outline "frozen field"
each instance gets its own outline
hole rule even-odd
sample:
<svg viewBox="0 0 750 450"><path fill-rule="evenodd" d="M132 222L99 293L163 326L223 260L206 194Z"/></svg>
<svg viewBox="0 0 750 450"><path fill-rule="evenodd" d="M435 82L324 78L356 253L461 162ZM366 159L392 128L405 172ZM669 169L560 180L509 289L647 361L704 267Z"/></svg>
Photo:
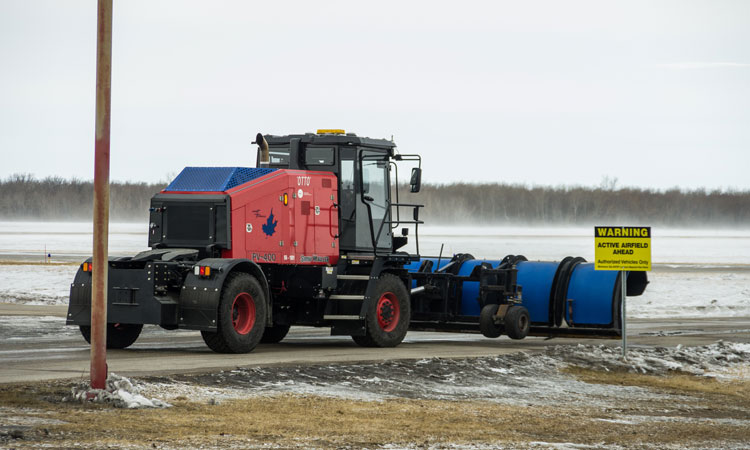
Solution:
<svg viewBox="0 0 750 450"><path fill-rule="evenodd" d="M750 316L750 230L686 230L654 228L652 241L654 270L648 274L651 282L644 296L628 298L628 316L641 318ZM0 302L17 302L41 304L63 304L67 302L68 289L79 263L91 254L92 236L90 223L40 223L0 222L0 262L5 273L0 282ZM444 243L443 255L449 257L455 252L468 252L479 258L500 259L509 254L523 254L530 260L559 260L567 256L580 256L593 261L593 227L579 228L507 228L442 226L438 227L421 227L420 232L420 250L423 255L437 255ZM146 223L111 224L109 247L110 255L131 255L147 249ZM52 264L43 264L45 251L51 255Z"/></svg>

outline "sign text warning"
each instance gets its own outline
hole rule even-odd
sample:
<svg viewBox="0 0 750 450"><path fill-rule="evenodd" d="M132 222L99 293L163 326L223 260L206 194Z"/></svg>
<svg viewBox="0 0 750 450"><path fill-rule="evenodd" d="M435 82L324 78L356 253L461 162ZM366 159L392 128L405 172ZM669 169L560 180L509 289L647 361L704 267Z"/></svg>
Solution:
<svg viewBox="0 0 750 450"><path fill-rule="evenodd" d="M647 271L651 270L651 227L628 227L596 226L595 231L595 270L618 270Z"/></svg>

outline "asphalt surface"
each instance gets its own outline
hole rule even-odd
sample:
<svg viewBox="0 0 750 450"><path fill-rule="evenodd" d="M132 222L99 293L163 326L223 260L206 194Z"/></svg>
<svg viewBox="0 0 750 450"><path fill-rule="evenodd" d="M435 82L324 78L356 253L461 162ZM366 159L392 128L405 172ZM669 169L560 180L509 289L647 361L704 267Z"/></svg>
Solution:
<svg viewBox="0 0 750 450"><path fill-rule="evenodd" d="M109 371L128 376L207 372L240 367L253 367L346 362L383 361L399 359L415 359L435 357L452 358L491 356L522 351L538 351L550 345L578 343L620 345L620 340L530 337L517 342L508 338L488 339L478 334L423 332L409 332L404 342L396 348L381 349L358 347L349 337L331 336L328 328L293 327L288 336L280 344L261 344L250 354L230 355L213 353L204 344L198 331L167 331L155 326L147 326L136 343L128 349L108 351L107 359ZM57 379L88 378L90 349L76 328L63 325L67 306L38 306L0 303L0 384ZM635 346L682 346L705 345L721 340L750 343L750 317L736 318L652 320L629 320L628 325L628 344Z"/></svg>

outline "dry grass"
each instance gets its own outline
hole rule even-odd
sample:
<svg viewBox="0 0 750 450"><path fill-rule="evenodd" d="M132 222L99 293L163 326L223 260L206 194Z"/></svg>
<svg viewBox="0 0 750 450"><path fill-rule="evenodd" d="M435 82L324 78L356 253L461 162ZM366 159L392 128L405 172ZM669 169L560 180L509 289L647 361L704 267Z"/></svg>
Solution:
<svg viewBox="0 0 750 450"><path fill-rule="evenodd" d="M562 370L587 383L643 387L669 391L684 394L709 394L729 398L750 406L750 381L743 380L723 381L707 377L699 377L679 372L665 376L638 374L621 371L604 372L578 367L569 367Z"/></svg>
<svg viewBox="0 0 750 450"><path fill-rule="evenodd" d="M613 410L574 405L518 406L482 402L415 400L359 401L310 396L287 395L233 400L214 405L177 400L173 408L162 410L120 410L98 405L63 404L56 401L66 393L68 386L59 383L55 385L20 385L0 387L0 406L26 409L25 415L59 419L67 423L62 425L47 425L27 434L27 440L13 442L16 447L38 444L64 447L77 443L94 447L135 445L142 446L194 447L203 445L227 447L250 447L268 444L284 447L338 448L343 446L370 447L386 444L438 445L445 443L522 446L529 442L574 442L584 444L616 444L635 448L646 443L653 445L698 445L702 443L742 442L750 436L747 426L715 422L658 421L635 424L606 422L601 420L620 418ZM611 382L677 390L683 395L700 396L697 400L712 402L718 410L728 408L736 412L737 402L743 402L747 413L747 384L718 385L712 380L689 380L682 377L667 377L663 383L638 375L620 377L572 369L575 375L593 382ZM644 413L655 405L629 404L630 414Z"/></svg>
<svg viewBox="0 0 750 450"><path fill-rule="evenodd" d="M80 262L53 262L31 261L0 261L0 266L24 266L28 265L37 266L73 266L80 265Z"/></svg>

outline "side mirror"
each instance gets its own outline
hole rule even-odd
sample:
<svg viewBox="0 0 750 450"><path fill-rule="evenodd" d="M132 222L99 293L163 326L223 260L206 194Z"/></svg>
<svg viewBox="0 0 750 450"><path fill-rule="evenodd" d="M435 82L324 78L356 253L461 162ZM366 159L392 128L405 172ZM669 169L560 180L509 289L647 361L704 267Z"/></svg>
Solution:
<svg viewBox="0 0 750 450"><path fill-rule="evenodd" d="M413 193L416 193L420 191L421 185L421 168L414 167L416 168L412 168L410 183L411 189L409 190Z"/></svg>

